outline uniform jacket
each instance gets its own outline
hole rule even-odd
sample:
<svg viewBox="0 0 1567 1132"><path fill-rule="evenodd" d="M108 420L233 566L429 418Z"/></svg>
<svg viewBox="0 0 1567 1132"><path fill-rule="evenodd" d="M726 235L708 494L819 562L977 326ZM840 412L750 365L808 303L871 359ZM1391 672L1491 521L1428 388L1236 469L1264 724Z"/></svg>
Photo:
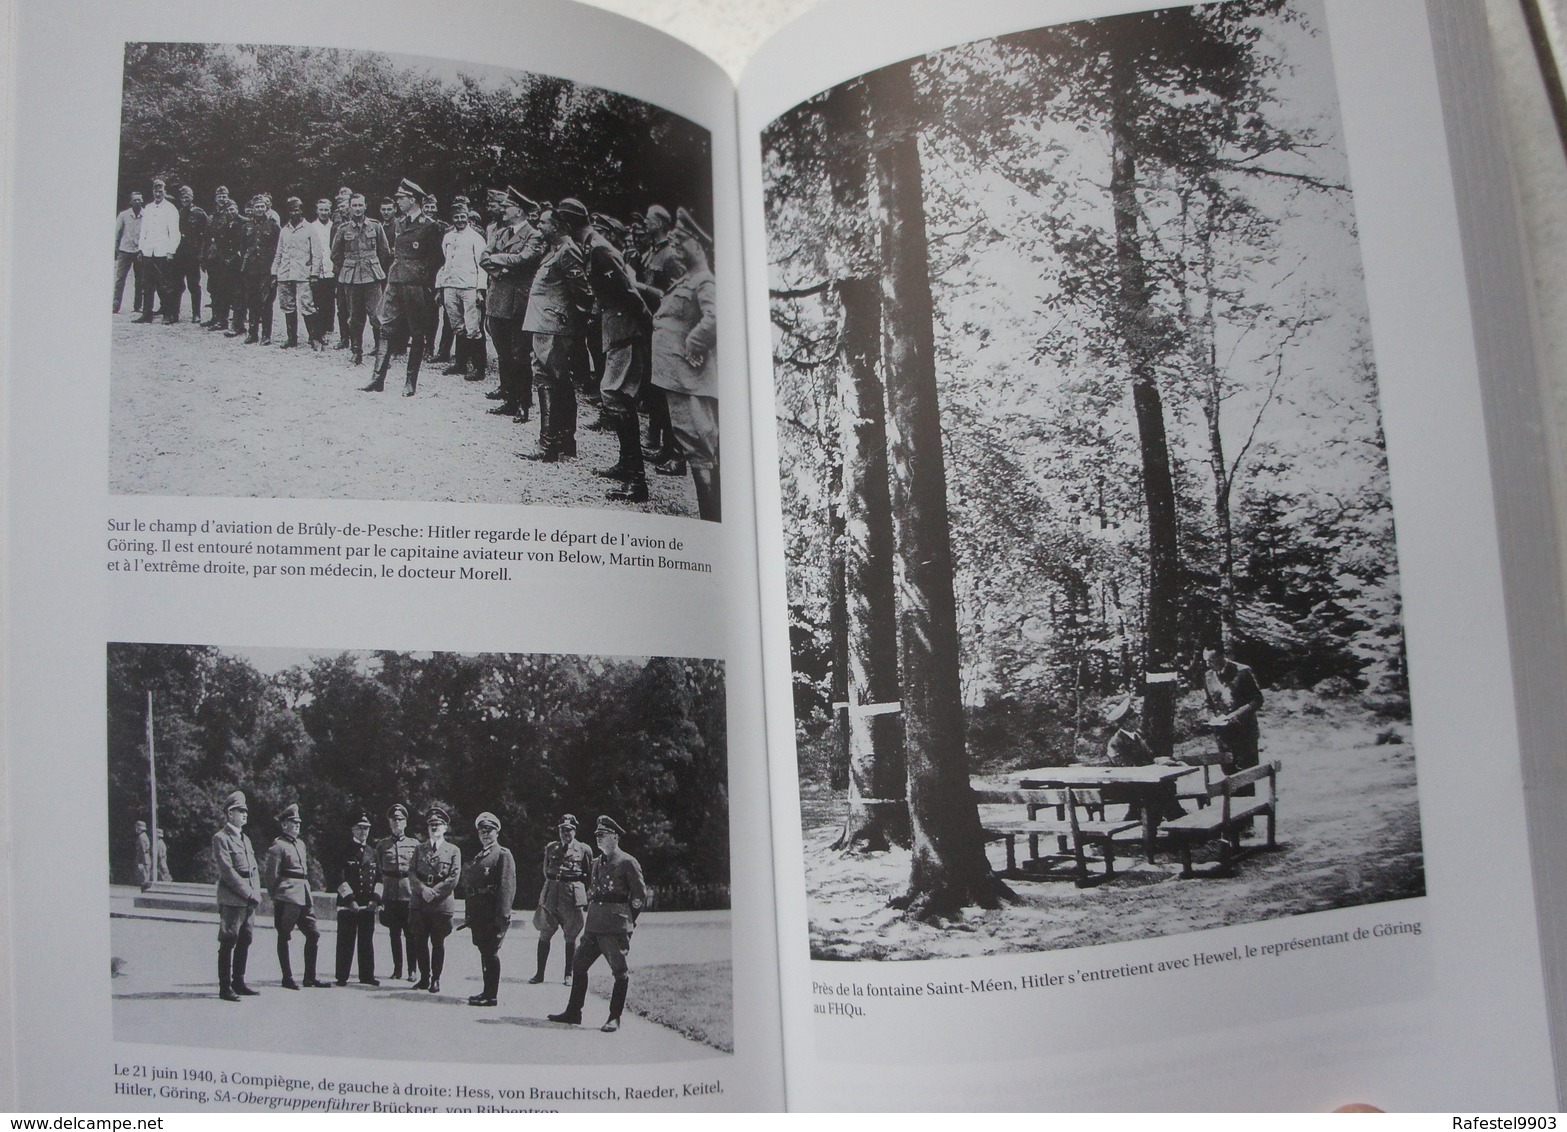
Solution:
<svg viewBox="0 0 1567 1132"><path fill-rule="evenodd" d="M330 257L336 266L338 282L350 284L377 282L385 279L385 264L390 261L391 252L385 233L379 224L366 218L356 223L350 219L335 227Z"/></svg>
<svg viewBox="0 0 1567 1132"><path fill-rule="evenodd" d="M674 249L669 238L661 240L647 252L639 277L641 281L652 286L665 294L684 273L684 264Z"/></svg>
<svg viewBox="0 0 1567 1132"><path fill-rule="evenodd" d="M715 355L716 335L716 282L709 271L693 271L683 276L665 296L654 318L652 342L652 378L654 384L667 390L710 397L717 397L717 379ZM694 368L686 359L693 354L702 355L703 365Z"/></svg>
<svg viewBox="0 0 1567 1132"><path fill-rule="evenodd" d="M496 931L503 932L509 923L516 892L516 870L514 858L510 850L497 844L489 849L481 848L477 855L464 864L459 892L465 898L467 919L471 923L480 917L489 917Z"/></svg>
<svg viewBox="0 0 1567 1132"><path fill-rule="evenodd" d="M463 289L487 288L488 279L479 262L486 248L483 236L470 224L464 229L453 228L443 235L442 244L443 263L436 277L436 286Z"/></svg>
<svg viewBox="0 0 1567 1132"><path fill-rule="evenodd" d="M487 312L489 317L522 320L527 309L529 292L537 270L549 249L542 235L525 220L521 220L515 229L502 224L492 235L480 262L488 274Z"/></svg>
<svg viewBox="0 0 1567 1132"><path fill-rule="evenodd" d="M286 903L311 908L311 893L309 881L309 853L304 841L279 835L269 849L263 864L262 875L268 891L275 903Z"/></svg>
<svg viewBox="0 0 1567 1132"><path fill-rule="evenodd" d="M601 312L603 345L607 348L646 334L650 325L649 312L637 288L634 276L618 250L598 231L590 229L582 243L589 286Z"/></svg>
<svg viewBox="0 0 1567 1132"><path fill-rule="evenodd" d="M212 219L201 207L194 205L180 211L180 232L181 236L177 256L183 260L199 260L205 251Z"/></svg>
<svg viewBox="0 0 1567 1132"><path fill-rule="evenodd" d="M161 202L154 200L146 202L143 209L141 229L139 235L139 252L145 256L172 257L181 243L179 209L170 201L166 199Z"/></svg>
<svg viewBox="0 0 1567 1132"><path fill-rule="evenodd" d="M432 288L442 261L441 243L443 236L443 230L436 221L421 212L410 217L395 219L391 236L393 261L387 277L389 283L418 284Z"/></svg>
<svg viewBox="0 0 1567 1132"><path fill-rule="evenodd" d="M630 934L634 928L635 916L646 902L647 892L639 862L632 856L617 849L613 854L605 854L594 861L589 886L589 902L585 930L589 932Z"/></svg>
<svg viewBox="0 0 1567 1132"><path fill-rule="evenodd" d="M1263 704L1263 697L1253 672L1248 666L1228 660L1218 673L1204 669L1205 695L1208 709L1216 715L1229 715L1247 706L1252 708L1218 733L1223 737L1255 743L1259 735L1257 712Z"/></svg>
<svg viewBox="0 0 1567 1132"><path fill-rule="evenodd" d="M536 333L574 335L583 335L591 295L586 277L584 257L578 245L568 237L546 254L538 268L531 285L522 329Z"/></svg>
<svg viewBox="0 0 1567 1132"><path fill-rule="evenodd" d="M587 905L587 885L593 862L592 848L583 842L574 840L567 846L557 840L546 844L543 857L544 885L540 902L553 907L558 899L569 895L569 902L579 908Z"/></svg>
<svg viewBox="0 0 1567 1132"><path fill-rule="evenodd" d="M269 217L252 217L247 221L242 260L242 273L251 278L269 276L276 256L280 234L280 225Z"/></svg>
<svg viewBox="0 0 1567 1132"><path fill-rule="evenodd" d="M220 906L241 907L258 904L261 896L260 872L249 836L226 825L212 838L212 854L218 874L216 900Z"/></svg>
<svg viewBox="0 0 1567 1132"><path fill-rule="evenodd" d="M203 261L210 267L238 269L242 264L248 225L244 218L220 214L212 223L209 229L209 240Z"/></svg>
<svg viewBox="0 0 1567 1132"><path fill-rule="evenodd" d="M1134 730L1130 731L1118 728L1111 736L1107 744L1106 753L1111 763L1120 766L1146 766L1154 763L1154 755L1141 734Z"/></svg>
<svg viewBox="0 0 1567 1132"><path fill-rule="evenodd" d="M420 843L415 839L406 835L401 837L389 836L376 843L375 848L382 885L382 902L409 902L411 898L410 876L414 854Z"/></svg>
<svg viewBox="0 0 1567 1132"><path fill-rule="evenodd" d="M428 841L420 842L413 855L411 877L413 883L412 902L428 911L451 913L455 911L454 893L461 876L462 864L460 849L450 842L443 842L433 849ZM431 891L427 894L420 892L419 884Z"/></svg>
<svg viewBox="0 0 1567 1132"><path fill-rule="evenodd" d="M376 885L380 878L379 860L376 847L368 842L358 843L350 839L343 847L332 879L335 883L339 906L353 905L362 908L376 904Z"/></svg>
<svg viewBox="0 0 1567 1132"><path fill-rule="evenodd" d="M308 222L295 227L288 223L281 227L271 272L281 282L303 282L322 274L321 265L317 257L317 242Z"/></svg>

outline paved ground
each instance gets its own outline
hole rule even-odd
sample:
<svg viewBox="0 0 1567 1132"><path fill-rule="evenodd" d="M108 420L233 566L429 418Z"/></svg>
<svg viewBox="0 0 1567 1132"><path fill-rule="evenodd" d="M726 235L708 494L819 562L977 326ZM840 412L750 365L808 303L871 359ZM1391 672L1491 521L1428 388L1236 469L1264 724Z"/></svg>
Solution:
<svg viewBox="0 0 1567 1132"><path fill-rule="evenodd" d="M605 1035L596 1028L606 1015L610 977L601 960L597 966L581 1029L548 1022L545 1016L565 1006L567 992L560 979L563 961L558 938L545 984L529 985L537 936L520 914L504 946L501 1006L495 1009L470 1008L465 999L479 990L478 957L465 932L449 938L441 995L415 992L407 982L370 987L355 983L326 990L287 991L278 985L274 933L269 923L257 922L248 981L263 993L236 1005L216 998L216 917L203 914L139 913L132 907L133 889L116 887L111 898L111 946L120 973L112 981L115 1038L154 1044L352 1057L513 1064L663 1063L723 1057L719 1051L627 1012L619 1034ZM731 958L728 913L649 913L640 920L633 947L633 997L636 966L721 963ZM323 972L330 980L336 941L334 924L322 923ZM390 970L384 929L377 929L378 963ZM298 977L302 944L295 938L293 963ZM424 1051L407 1048L414 1034Z"/></svg>
<svg viewBox="0 0 1567 1132"><path fill-rule="evenodd" d="M616 441L607 433L578 430L579 458L551 465L522 461L516 454L537 447L538 419L522 425L486 413L494 404L482 395L497 386L493 357L486 383L441 374L444 365L424 365L416 397L401 397L403 362L394 362L383 395L360 393L371 376L372 357L356 369L345 352L312 353L307 347L284 351L281 315L272 346L247 345L191 323L139 325L128 310L112 319L110 489L114 493L194 496L410 500L596 507L695 517L695 496L689 477L648 476L652 499L643 505L610 504L603 495L612 484L593 473L617 461ZM584 404L578 426L592 421L596 412Z"/></svg>

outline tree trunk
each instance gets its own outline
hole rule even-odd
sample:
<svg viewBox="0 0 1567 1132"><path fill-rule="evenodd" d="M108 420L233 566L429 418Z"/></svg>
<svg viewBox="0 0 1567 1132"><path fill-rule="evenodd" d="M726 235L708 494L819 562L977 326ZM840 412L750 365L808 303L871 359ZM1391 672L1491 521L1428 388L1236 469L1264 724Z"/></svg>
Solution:
<svg viewBox="0 0 1567 1132"><path fill-rule="evenodd" d="M994 909L1009 892L990 868L969 776L959 670L959 645L934 351L933 307L929 280L921 165L914 119L910 63L904 62L867 75L879 200L882 260L883 348L889 416L890 470L897 556L902 569L898 620L909 803L913 848L909 887L894 903L923 921L955 916L971 904Z"/></svg>
<svg viewBox="0 0 1567 1132"><path fill-rule="evenodd" d="M878 370L881 346L880 282L870 221L869 158L864 144L868 128L865 86L851 81L832 90L823 107L829 141L826 163L830 189L838 216L847 224L842 249L846 262L836 289L842 312L839 381L837 401L842 472L843 565L846 695L836 697L847 737L848 815L836 848L883 852L892 844L909 845L903 725L895 706L899 697L893 524L888 479L885 398Z"/></svg>
<svg viewBox="0 0 1567 1132"><path fill-rule="evenodd" d="M841 499L843 476L842 453L829 455L831 463L828 493L828 524L830 544L828 551L828 595L831 660L829 692L833 721L832 734L833 744L828 769L830 787L834 790L847 789L850 779L851 742L847 715L837 706L848 698L848 618L845 593L845 520Z"/></svg>
<svg viewBox="0 0 1567 1132"><path fill-rule="evenodd" d="M1149 546L1145 657L1146 673L1171 673L1176 659L1180 563L1177 538L1177 512L1161 398L1155 373L1160 351L1155 336L1149 284L1138 225L1137 178L1137 64L1133 54L1134 40L1113 47L1111 196L1114 215L1119 286L1118 329L1131 370L1132 395L1140 442ZM1169 756L1173 749L1174 683L1147 682L1144 715L1147 742L1156 756Z"/></svg>

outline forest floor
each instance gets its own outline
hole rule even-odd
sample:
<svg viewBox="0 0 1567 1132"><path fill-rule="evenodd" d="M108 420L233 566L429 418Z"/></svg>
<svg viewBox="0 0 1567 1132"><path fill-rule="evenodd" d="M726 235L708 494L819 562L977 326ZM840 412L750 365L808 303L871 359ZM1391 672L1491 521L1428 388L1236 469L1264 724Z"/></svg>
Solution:
<svg viewBox="0 0 1567 1132"><path fill-rule="evenodd" d="M586 430L596 411L584 404L579 408L578 457L546 465L517 458L538 445L538 413L525 425L485 411L497 404L483 395L498 386L493 355L484 383L441 374L446 364L424 364L415 397L403 398L405 359L394 359L381 395L360 392L373 376L367 329L365 364L355 368L347 351L281 350L286 334L278 314L272 346L248 345L187 321L172 326L135 324L129 310L113 317L112 329L109 487L116 494L506 503L616 509L695 517L695 494L689 478L648 474L651 499L642 505L611 503L604 498L610 483L593 472L617 461L616 441L609 433Z"/></svg>
<svg viewBox="0 0 1567 1132"><path fill-rule="evenodd" d="M1262 720L1262 760L1280 762L1277 849L1247 853L1231 877L1180 879L1180 860L1162 845L1152 865L1139 855L1117 856L1117 876L1106 883L1079 890L1066 870L1053 879L1007 880L1018 900L994 912L971 907L961 919L938 927L911 921L886 903L906 885L911 855L902 849L872 855L844 855L830 848L842 825L845 806L841 793L802 783L802 808L812 956L821 959L915 959L1054 950L1159 936L1424 895L1424 876L1414 754L1408 723L1377 717L1352 699L1323 701L1309 692L1269 692ZM1211 847L1194 854L1199 872L1218 858ZM988 851L998 870L1005 865L1004 844L997 842ZM1195 739L1177 749L1199 751L1212 740ZM1256 836L1242 843L1247 848L1265 843L1261 821Z"/></svg>

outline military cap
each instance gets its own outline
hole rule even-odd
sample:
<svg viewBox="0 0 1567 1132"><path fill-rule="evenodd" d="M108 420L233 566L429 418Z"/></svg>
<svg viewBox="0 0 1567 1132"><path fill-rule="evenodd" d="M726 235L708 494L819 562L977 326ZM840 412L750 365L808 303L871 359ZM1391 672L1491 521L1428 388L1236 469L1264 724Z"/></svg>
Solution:
<svg viewBox="0 0 1567 1132"><path fill-rule="evenodd" d="M297 803L292 803L275 815L275 819L280 823L288 821L297 821L301 820L301 816L300 809Z"/></svg>
<svg viewBox="0 0 1567 1132"><path fill-rule="evenodd" d="M683 232L689 235L705 245L712 246L712 236L702 228L685 208L677 208L677 215L675 230Z"/></svg>
<svg viewBox="0 0 1567 1132"><path fill-rule="evenodd" d="M147 828L147 822L138 819L135 823L135 828L139 831L145 831Z"/></svg>
<svg viewBox="0 0 1567 1132"><path fill-rule="evenodd" d="M625 832L622 827L611 818L602 814L597 820L597 824L595 830L595 834L602 832L609 832L619 836L624 836Z"/></svg>
<svg viewBox="0 0 1567 1132"><path fill-rule="evenodd" d="M475 821L475 825L476 829L481 829L489 828L498 831L501 829L501 824L498 819L493 813L487 811L478 815Z"/></svg>
<svg viewBox="0 0 1567 1132"><path fill-rule="evenodd" d="M367 811L360 810L355 813L353 822L351 824L355 826L362 825L368 826L371 825L371 818Z"/></svg>
<svg viewBox="0 0 1567 1132"><path fill-rule="evenodd" d="M389 820L394 820L399 817L406 820L408 816L408 810L403 804L397 803L390 807L386 815Z"/></svg>
<svg viewBox="0 0 1567 1132"><path fill-rule="evenodd" d="M505 199L508 195L508 188L491 188L486 189L486 198L489 200Z"/></svg>
<svg viewBox="0 0 1567 1132"><path fill-rule="evenodd" d="M1134 711L1133 700L1129 695L1107 709L1105 715L1106 721L1111 724L1118 724Z"/></svg>
<svg viewBox="0 0 1567 1132"><path fill-rule="evenodd" d="M624 238L628 230L624 224L612 217L602 213L593 213L592 218L593 226L606 236L611 236L618 240Z"/></svg>
<svg viewBox="0 0 1567 1132"><path fill-rule="evenodd" d="M228 795L226 799L224 808L225 812L235 809L248 809L245 793L236 790Z"/></svg>
<svg viewBox="0 0 1567 1132"><path fill-rule="evenodd" d="M539 209L540 205L526 196L513 186L508 185L502 194L508 203L515 203L526 211L534 211Z"/></svg>
<svg viewBox="0 0 1567 1132"><path fill-rule="evenodd" d="M591 216L585 205L574 198L565 198L554 207L558 215L568 217L579 223L589 221Z"/></svg>
<svg viewBox="0 0 1567 1132"><path fill-rule="evenodd" d="M416 183L405 177L400 182L396 190L396 195L410 195L417 199L423 199L426 195L425 191Z"/></svg>
<svg viewBox="0 0 1567 1132"><path fill-rule="evenodd" d="M450 818L448 812L442 806L432 806L428 812L426 819L426 824L437 822L450 826Z"/></svg>
<svg viewBox="0 0 1567 1132"><path fill-rule="evenodd" d="M578 821L573 814L568 813L563 815L558 823L558 827L569 827L575 830L578 826Z"/></svg>

